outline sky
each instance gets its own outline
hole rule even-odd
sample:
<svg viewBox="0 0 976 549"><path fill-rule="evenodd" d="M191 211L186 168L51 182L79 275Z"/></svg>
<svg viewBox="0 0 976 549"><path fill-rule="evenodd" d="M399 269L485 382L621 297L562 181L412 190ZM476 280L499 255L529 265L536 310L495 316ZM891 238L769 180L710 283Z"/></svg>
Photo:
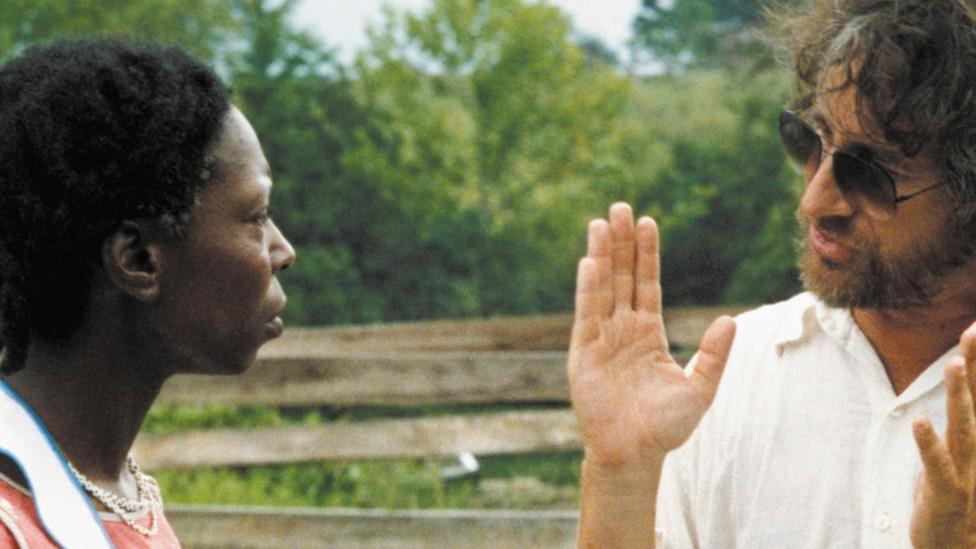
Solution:
<svg viewBox="0 0 976 549"><path fill-rule="evenodd" d="M338 49L339 59L345 62L351 61L356 50L366 44L365 30L368 23L376 25L381 21L381 6L388 3L399 9L418 11L430 5L431 0L301 0L296 8L294 22L299 27L309 30L328 45ZM631 24L640 6L640 0L543 0L559 7L569 14L576 30L584 34L597 37L617 53L618 57L625 62L630 59L626 45L631 35Z"/></svg>

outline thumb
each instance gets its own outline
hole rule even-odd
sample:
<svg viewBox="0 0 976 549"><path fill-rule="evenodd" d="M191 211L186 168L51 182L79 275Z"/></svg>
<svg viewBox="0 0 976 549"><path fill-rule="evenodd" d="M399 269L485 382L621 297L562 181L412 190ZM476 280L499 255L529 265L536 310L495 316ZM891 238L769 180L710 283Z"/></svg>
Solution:
<svg viewBox="0 0 976 549"><path fill-rule="evenodd" d="M709 402L713 399L724 369L736 331L736 324L730 316L722 316L714 321L706 331L701 342L698 355L690 379L700 394Z"/></svg>

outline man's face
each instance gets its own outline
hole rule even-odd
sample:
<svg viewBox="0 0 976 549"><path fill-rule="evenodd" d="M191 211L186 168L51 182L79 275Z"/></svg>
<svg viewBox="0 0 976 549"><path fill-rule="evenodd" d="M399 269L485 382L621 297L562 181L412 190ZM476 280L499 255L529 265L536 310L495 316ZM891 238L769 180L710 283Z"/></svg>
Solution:
<svg viewBox="0 0 976 549"><path fill-rule="evenodd" d="M941 290L946 275L967 261L955 240L949 212L950 205L941 187L900 203L891 219L880 220L866 212L864 201L855 195L841 193L834 178L834 158L828 152L857 150L859 155L869 155L891 175L899 195L907 195L939 181L933 155L925 150L914 158L906 158L897 147L881 141L875 127L863 127L855 114L855 88L847 88L820 96L814 111L813 122L819 131L826 154L806 172L806 188L797 211L803 234L800 244L800 268L804 286L832 306L863 308L905 308L928 304Z"/></svg>

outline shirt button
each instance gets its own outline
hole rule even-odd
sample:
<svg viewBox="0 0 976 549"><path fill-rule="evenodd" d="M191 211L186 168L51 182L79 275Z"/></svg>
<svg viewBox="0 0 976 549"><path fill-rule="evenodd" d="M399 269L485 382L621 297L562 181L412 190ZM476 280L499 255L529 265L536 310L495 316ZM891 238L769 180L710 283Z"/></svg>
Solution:
<svg viewBox="0 0 976 549"><path fill-rule="evenodd" d="M874 521L874 526L879 530L883 531L888 529L891 525L891 519L887 513L881 512L876 515Z"/></svg>
<svg viewBox="0 0 976 549"><path fill-rule="evenodd" d="M905 411L905 407L903 406L899 406L891 410L891 411L889 415L893 418L899 418L904 415Z"/></svg>

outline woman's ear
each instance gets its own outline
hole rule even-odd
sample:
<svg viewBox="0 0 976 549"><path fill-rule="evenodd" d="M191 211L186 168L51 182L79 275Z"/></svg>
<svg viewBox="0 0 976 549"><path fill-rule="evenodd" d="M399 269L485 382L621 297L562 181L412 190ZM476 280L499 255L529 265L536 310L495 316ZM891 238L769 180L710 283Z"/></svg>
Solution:
<svg viewBox="0 0 976 549"><path fill-rule="evenodd" d="M156 301L160 291L160 256L159 229L138 221L125 221L103 241L101 251L102 265L107 276L116 287L134 298L144 302Z"/></svg>

